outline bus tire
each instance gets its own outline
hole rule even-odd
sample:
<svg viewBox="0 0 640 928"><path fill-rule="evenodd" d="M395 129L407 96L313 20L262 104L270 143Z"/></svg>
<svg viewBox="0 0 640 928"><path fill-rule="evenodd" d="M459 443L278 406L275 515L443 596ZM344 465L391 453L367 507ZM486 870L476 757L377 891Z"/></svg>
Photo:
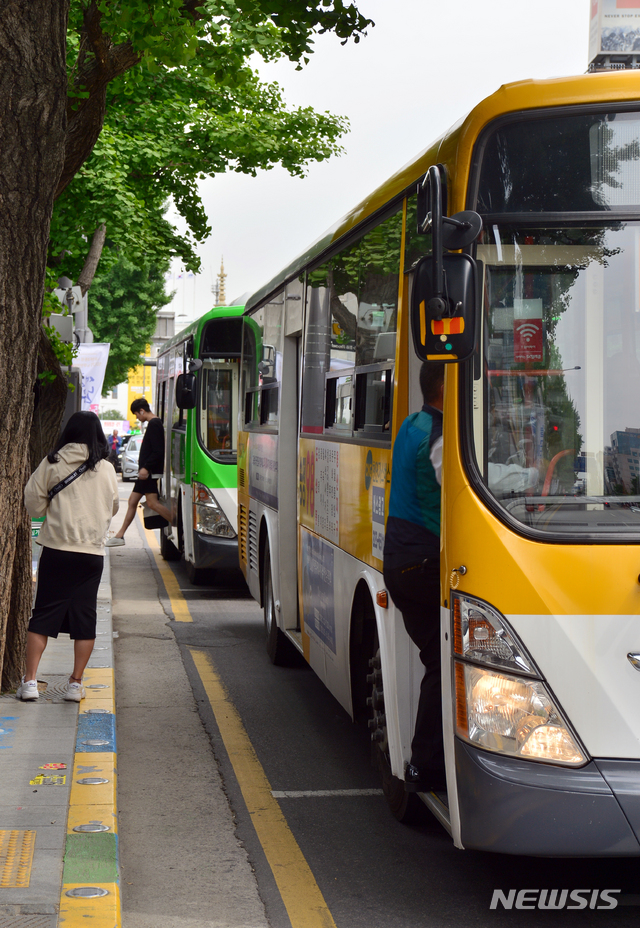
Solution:
<svg viewBox="0 0 640 928"><path fill-rule="evenodd" d="M272 663L278 666L288 666L292 664L297 653L295 648L278 627L275 604L273 593L273 585L269 545L267 541L265 548L263 562L263 609L265 628L267 653Z"/></svg>
<svg viewBox="0 0 640 928"><path fill-rule="evenodd" d="M163 559L169 561L176 561L181 559L180 551L166 535L164 529L161 529L160 534L160 549Z"/></svg>
<svg viewBox="0 0 640 928"><path fill-rule="evenodd" d="M371 695L367 701L371 711L370 724L372 743L372 762L378 769L381 777L383 793L392 814L402 824L411 824L420 820L422 815L422 803L417 794L405 792L404 782L392 774L390 763L384 707L384 701L380 651L379 646L369 664L372 673L368 677Z"/></svg>

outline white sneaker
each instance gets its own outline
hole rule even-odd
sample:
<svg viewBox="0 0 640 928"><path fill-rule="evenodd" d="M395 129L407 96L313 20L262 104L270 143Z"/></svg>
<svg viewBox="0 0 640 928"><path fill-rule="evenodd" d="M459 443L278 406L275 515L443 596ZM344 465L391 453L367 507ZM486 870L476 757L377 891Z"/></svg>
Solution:
<svg viewBox="0 0 640 928"><path fill-rule="evenodd" d="M71 701L80 702L86 695L85 690L81 683L68 681L64 694L64 699L67 701Z"/></svg>
<svg viewBox="0 0 640 928"><path fill-rule="evenodd" d="M105 546L109 547L120 546L125 545L125 538L114 537L108 538L105 543Z"/></svg>
<svg viewBox="0 0 640 928"><path fill-rule="evenodd" d="M25 681L24 676L20 685L17 690L16 697L24 701L35 700L39 698L39 692L36 680Z"/></svg>

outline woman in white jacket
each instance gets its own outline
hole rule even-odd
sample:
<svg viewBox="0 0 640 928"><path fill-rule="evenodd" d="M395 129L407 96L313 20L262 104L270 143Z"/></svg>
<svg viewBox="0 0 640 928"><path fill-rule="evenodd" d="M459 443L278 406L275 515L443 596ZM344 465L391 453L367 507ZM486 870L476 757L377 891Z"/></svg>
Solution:
<svg viewBox="0 0 640 928"><path fill-rule="evenodd" d="M67 632L74 641L74 668L65 691L65 699L78 702L85 696L81 678L95 644L97 609L97 594L103 567L105 538L111 519L119 509L118 488L114 468L107 460L109 450L100 421L93 411L81 411L71 416L55 448L41 463L28 482L25 491L25 504L32 517L47 516L37 539L42 548L38 573L36 598L28 630L26 672L16 695L23 700L38 699L37 669L49 637L57 638L59 632Z"/></svg>

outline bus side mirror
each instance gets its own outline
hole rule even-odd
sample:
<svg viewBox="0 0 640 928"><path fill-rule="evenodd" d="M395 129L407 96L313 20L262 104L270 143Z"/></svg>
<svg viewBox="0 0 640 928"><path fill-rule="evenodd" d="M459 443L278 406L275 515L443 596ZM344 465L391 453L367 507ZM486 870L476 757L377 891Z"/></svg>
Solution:
<svg viewBox="0 0 640 928"><path fill-rule="evenodd" d="M411 324L415 351L422 360L443 362L460 362L470 357L474 350L475 338L477 287L477 263L467 254L444 254L442 258L443 290L442 295L437 295L434 280L432 256L427 256L420 261L415 270L411 300Z"/></svg>
<svg viewBox="0 0 640 928"><path fill-rule="evenodd" d="M192 409L196 407L197 403L197 381L194 373L183 373L178 376L175 389L176 403L180 409Z"/></svg>
<svg viewBox="0 0 640 928"><path fill-rule="evenodd" d="M475 343L477 276L477 263L467 254L444 254L444 249L456 251L472 244L481 232L483 223L480 215L472 211L463 211L451 217L444 215L446 188L445 168L441 165L432 165L418 186L417 195L418 232L432 235L432 252L420 261L415 272L411 308L412 331L415 351L422 360L445 361L464 361L472 354Z"/></svg>

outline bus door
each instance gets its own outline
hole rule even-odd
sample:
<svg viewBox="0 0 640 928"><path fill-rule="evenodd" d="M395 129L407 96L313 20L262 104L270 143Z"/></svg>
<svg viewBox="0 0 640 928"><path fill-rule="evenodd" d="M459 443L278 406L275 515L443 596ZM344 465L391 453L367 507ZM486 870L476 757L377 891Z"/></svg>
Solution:
<svg viewBox="0 0 640 928"><path fill-rule="evenodd" d="M288 284L284 293L284 331L282 361L282 376L280 406L279 454L279 532L281 588L280 592L286 630L301 643L297 590L297 558L290 555L297 550L298 444L300 405L300 368L302 349L303 305L303 283L296 279Z"/></svg>
<svg viewBox="0 0 640 928"><path fill-rule="evenodd" d="M184 481L185 467L185 452L186 420L184 411L177 406L176 399L176 384L178 376L184 371L184 355L186 343L182 343L171 350L169 357L168 406L168 428L166 436L165 472L166 476L165 485L166 503L173 513L179 511L180 484Z"/></svg>

